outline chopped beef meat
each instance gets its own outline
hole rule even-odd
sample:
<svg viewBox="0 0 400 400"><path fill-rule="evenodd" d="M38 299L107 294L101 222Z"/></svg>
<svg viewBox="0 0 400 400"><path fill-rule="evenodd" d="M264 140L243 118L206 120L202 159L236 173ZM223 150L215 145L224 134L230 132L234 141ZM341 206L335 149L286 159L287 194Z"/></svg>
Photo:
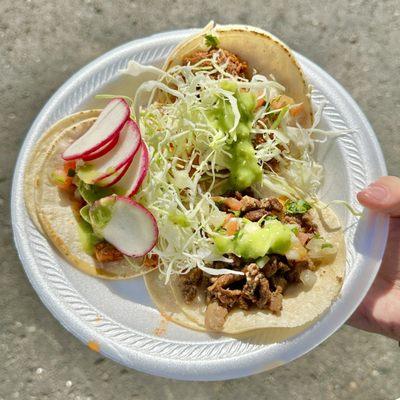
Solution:
<svg viewBox="0 0 400 400"><path fill-rule="evenodd" d="M266 306L270 303L271 299L271 293L269 283L267 279L263 276L260 279L259 283L258 298L256 304L258 308L263 309L268 307Z"/></svg>
<svg viewBox="0 0 400 400"><path fill-rule="evenodd" d="M267 209L265 210L270 210L270 202L268 198L265 198L260 200L260 208Z"/></svg>
<svg viewBox="0 0 400 400"><path fill-rule="evenodd" d="M238 307L244 310L248 310L250 308L251 304L242 294L238 299L237 304Z"/></svg>
<svg viewBox="0 0 400 400"><path fill-rule="evenodd" d="M268 211L274 211L280 213L283 209L283 207L279 200L275 198L266 198L260 200L260 208L263 208Z"/></svg>
<svg viewBox="0 0 400 400"><path fill-rule="evenodd" d="M253 139L253 145L257 146L262 144L266 142L266 141L263 134L259 133L255 135Z"/></svg>
<svg viewBox="0 0 400 400"><path fill-rule="evenodd" d="M223 261L214 261L212 264L212 266L214 269L218 269L229 268L229 264Z"/></svg>
<svg viewBox="0 0 400 400"><path fill-rule="evenodd" d="M227 267L233 269L241 269L243 260L241 259L243 258L239 257L232 253L232 254L227 255L227 259L228 258L233 261L232 262L225 265L225 267Z"/></svg>
<svg viewBox="0 0 400 400"><path fill-rule="evenodd" d="M212 285L207 288L207 289L210 294L212 299L216 299L219 303L221 305L229 309L233 307L238 301L242 293L241 289L229 289L228 287L233 284L239 281L244 279L243 275L226 274L216 277L211 278Z"/></svg>
<svg viewBox="0 0 400 400"><path fill-rule="evenodd" d="M243 275L229 274L224 274L226 275L221 275L217 277L213 277L209 280L212 282L212 285L208 287L208 291L212 293L222 287L222 288L226 288L227 287L231 284L244 279Z"/></svg>
<svg viewBox="0 0 400 400"><path fill-rule="evenodd" d="M269 310L274 313L277 314L282 310L282 303L283 297L282 293L280 289L277 289L275 292L271 292L271 295L269 305Z"/></svg>
<svg viewBox="0 0 400 400"><path fill-rule="evenodd" d="M253 222L257 222L258 221L263 217L270 214L270 212L265 210L266 209L256 209L258 210L254 210L246 212L243 216L243 218L245 218Z"/></svg>
<svg viewBox="0 0 400 400"><path fill-rule="evenodd" d="M308 212L307 212L301 216L301 225L307 233L313 233L317 232L318 228L316 224L313 222L311 214Z"/></svg>
<svg viewBox="0 0 400 400"><path fill-rule="evenodd" d="M283 218L283 222L289 224L296 224L300 226L302 226L301 216L299 214L296 214L292 215L285 215Z"/></svg>
<svg viewBox="0 0 400 400"><path fill-rule="evenodd" d="M241 193L243 196L247 196L246 195L251 197L255 197L255 195L251 187L249 187L241 191Z"/></svg>
<svg viewBox="0 0 400 400"><path fill-rule="evenodd" d="M212 301L214 302L209 303L206 309L205 314L205 323L206 329L213 330L217 331L222 329L225 322L226 316L227 318L228 310L224 307L220 306L217 301Z"/></svg>
<svg viewBox="0 0 400 400"><path fill-rule="evenodd" d="M305 246L309 240L313 237L313 234L309 233L305 233L300 231L297 236L300 242L303 246Z"/></svg>
<svg viewBox="0 0 400 400"><path fill-rule="evenodd" d="M243 272L245 272L246 280L246 282L243 288L243 295L250 300L253 301L254 295L259 283L260 278L262 275L259 270L258 266L254 263L252 263L244 268Z"/></svg>
<svg viewBox="0 0 400 400"><path fill-rule="evenodd" d="M261 208L261 204L259 200L252 197L245 195L241 200L241 211L242 213L246 213L246 212Z"/></svg>
<svg viewBox="0 0 400 400"><path fill-rule="evenodd" d="M216 53L216 62L220 65L224 66L226 72L234 76L239 76L243 77L246 75L248 68L248 64L244 61L239 59L236 55L232 53L227 50L221 49L211 49L206 51L196 51L185 57L183 61L184 64L189 64L193 65L198 63L202 60L212 58ZM212 63L208 60L200 64L204 67L210 67Z"/></svg>
<svg viewBox="0 0 400 400"><path fill-rule="evenodd" d="M235 195L236 199L240 200L238 201L242 200L243 196L242 193L238 192L240 191L235 191Z"/></svg>
<svg viewBox="0 0 400 400"><path fill-rule="evenodd" d="M289 270L289 266L284 262L282 260L283 256L281 259L279 256L275 255L271 255L268 261L263 268L263 272L266 277L269 278L276 274L276 272L280 270L285 271Z"/></svg>
<svg viewBox="0 0 400 400"><path fill-rule="evenodd" d="M203 277L203 271L198 268L194 268L187 273L179 276L182 293L185 303L191 303L197 295L197 291L202 281Z"/></svg>
<svg viewBox="0 0 400 400"><path fill-rule="evenodd" d="M269 159L271 160L266 161L264 165L265 165L271 170L275 172L277 172L279 169L279 161L275 158Z"/></svg>
<svg viewBox="0 0 400 400"><path fill-rule="evenodd" d="M283 293L286 288L288 283L286 279L282 276L276 275L270 278L270 280L272 284L277 290L279 287L282 292Z"/></svg>
<svg viewBox="0 0 400 400"><path fill-rule="evenodd" d="M207 50L200 50L192 53L186 56L183 60L183 64L187 64L194 65L198 63L202 60L208 59L212 57L212 56L215 51ZM209 64L211 63L207 62L207 66L211 65ZM203 64L206 65L206 63Z"/></svg>
<svg viewBox="0 0 400 400"><path fill-rule="evenodd" d="M97 261L102 262L109 262L121 260L123 258L123 254L111 244L105 241L99 243L94 246L94 254Z"/></svg>
<svg viewBox="0 0 400 400"><path fill-rule="evenodd" d="M246 271L246 283L243 288L243 297L247 299L257 306L258 308L263 309L269 308L269 303L271 298L271 294L270 287L268 280L265 276L260 270L257 265L253 263L245 267L246 268L242 271Z"/></svg>
<svg viewBox="0 0 400 400"><path fill-rule="evenodd" d="M235 289L231 290L220 287L212 293L213 297L217 299L219 303L219 304L229 309L233 308L238 301L242 294L242 291L239 289Z"/></svg>
<svg viewBox="0 0 400 400"><path fill-rule="evenodd" d="M318 226L312 221L312 217L309 212L305 212L307 213L301 214L285 215L283 219L283 223L295 224L299 225L305 233L315 234L318 230Z"/></svg>
<svg viewBox="0 0 400 400"><path fill-rule="evenodd" d="M270 198L269 201L269 210L274 211L281 212L283 209L283 207L280 201L276 198Z"/></svg>

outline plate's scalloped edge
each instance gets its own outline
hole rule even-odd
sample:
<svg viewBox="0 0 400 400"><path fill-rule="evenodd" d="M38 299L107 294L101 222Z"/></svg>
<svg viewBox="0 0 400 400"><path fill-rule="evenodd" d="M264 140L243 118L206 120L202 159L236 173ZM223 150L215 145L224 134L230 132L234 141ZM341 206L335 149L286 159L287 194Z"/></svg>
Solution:
<svg viewBox="0 0 400 400"><path fill-rule="evenodd" d="M54 255L53 251L45 239L32 224L28 223L25 227L25 231L29 239L33 257L29 262L38 262L49 283L49 288L55 292L59 298L72 312L98 332L117 344L128 347L147 354L152 354L170 359L199 360L208 360L235 357L242 354L249 354L260 349L261 345L234 339L229 339L212 343L203 343L197 344L181 342L177 342L143 334L126 327L107 317L103 316L101 322L98 322L99 311L87 302L81 296L68 282ZM91 93L107 81L126 65L128 59L123 59L118 62L106 67L78 86L73 95L66 98L49 118L49 124L74 110L80 104L86 99L87 93ZM360 189L366 184L363 175L363 166L361 160L358 156L356 144L352 135L339 138L344 146L352 175L355 181L355 189ZM313 102L317 103L326 102L324 114L332 126L339 130L348 128L335 108L319 90L314 89L312 94ZM137 57L128 57L142 63L150 63L163 58L170 51L171 46L161 49L154 48L142 53ZM355 255L353 251L348 253L350 263L354 261Z"/></svg>
<svg viewBox="0 0 400 400"><path fill-rule="evenodd" d="M313 103L320 106L324 105L323 113L324 117L328 119L331 125L335 130L342 131L350 131L349 133L338 137L336 140L340 141L345 151L344 161L348 166L347 170L351 175L351 179L349 179L351 186L351 192L356 193L363 189L366 185L366 181L364 171L365 171L365 167L359 155L360 153L358 149L355 135L358 131L354 127L350 128L345 122L334 106L320 90L313 88L311 95ZM346 230L345 231L346 243L352 243L356 232L356 224L358 216L351 216ZM347 246L346 257L346 264L348 268L356 263L358 257L353 246Z"/></svg>

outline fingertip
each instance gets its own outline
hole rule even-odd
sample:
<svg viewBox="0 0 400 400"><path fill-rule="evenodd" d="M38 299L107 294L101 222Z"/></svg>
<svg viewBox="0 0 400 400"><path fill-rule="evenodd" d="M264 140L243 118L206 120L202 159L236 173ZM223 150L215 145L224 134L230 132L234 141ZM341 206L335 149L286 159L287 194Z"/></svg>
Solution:
<svg viewBox="0 0 400 400"><path fill-rule="evenodd" d="M392 176L386 176L380 178L358 193L357 196L358 201L364 206L370 209L390 214L394 216L399 214L400 210L400 179Z"/></svg>

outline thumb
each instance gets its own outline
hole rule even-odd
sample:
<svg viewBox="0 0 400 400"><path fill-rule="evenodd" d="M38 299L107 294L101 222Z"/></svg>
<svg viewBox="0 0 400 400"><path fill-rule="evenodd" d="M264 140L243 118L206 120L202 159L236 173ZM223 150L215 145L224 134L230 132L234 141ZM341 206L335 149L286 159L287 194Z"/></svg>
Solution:
<svg viewBox="0 0 400 400"><path fill-rule="evenodd" d="M357 194L357 198L360 203L367 208L393 216L400 216L400 179L393 176L385 176L372 183L366 188Z"/></svg>

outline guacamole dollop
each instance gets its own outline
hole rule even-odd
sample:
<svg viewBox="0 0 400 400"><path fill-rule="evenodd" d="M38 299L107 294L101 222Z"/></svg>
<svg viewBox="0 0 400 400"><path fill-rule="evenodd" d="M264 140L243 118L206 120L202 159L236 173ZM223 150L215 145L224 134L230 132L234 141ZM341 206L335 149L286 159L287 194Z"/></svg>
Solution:
<svg viewBox="0 0 400 400"><path fill-rule="evenodd" d="M232 155L228 160L228 168L230 172L228 185L231 190L242 190L250 186L261 179L262 175L262 169L258 164L254 149L250 138L250 134L256 102L256 98L255 94L248 92L243 92L239 90L236 83L224 80L221 84L221 88L232 93L236 100L240 114L240 121L235 131L231 133L232 141L226 145L226 150ZM231 104L225 99L219 98L216 103L213 109L209 111L209 117L216 128L226 132L231 130L234 124L234 115Z"/></svg>
<svg viewBox="0 0 400 400"><path fill-rule="evenodd" d="M245 259L256 259L264 256L267 254L284 254L289 250L291 243L291 231L289 227L276 220L268 222L263 228L257 222L246 222L240 231L236 234L234 238L218 234L214 238L214 242L217 249L221 254L233 253Z"/></svg>

